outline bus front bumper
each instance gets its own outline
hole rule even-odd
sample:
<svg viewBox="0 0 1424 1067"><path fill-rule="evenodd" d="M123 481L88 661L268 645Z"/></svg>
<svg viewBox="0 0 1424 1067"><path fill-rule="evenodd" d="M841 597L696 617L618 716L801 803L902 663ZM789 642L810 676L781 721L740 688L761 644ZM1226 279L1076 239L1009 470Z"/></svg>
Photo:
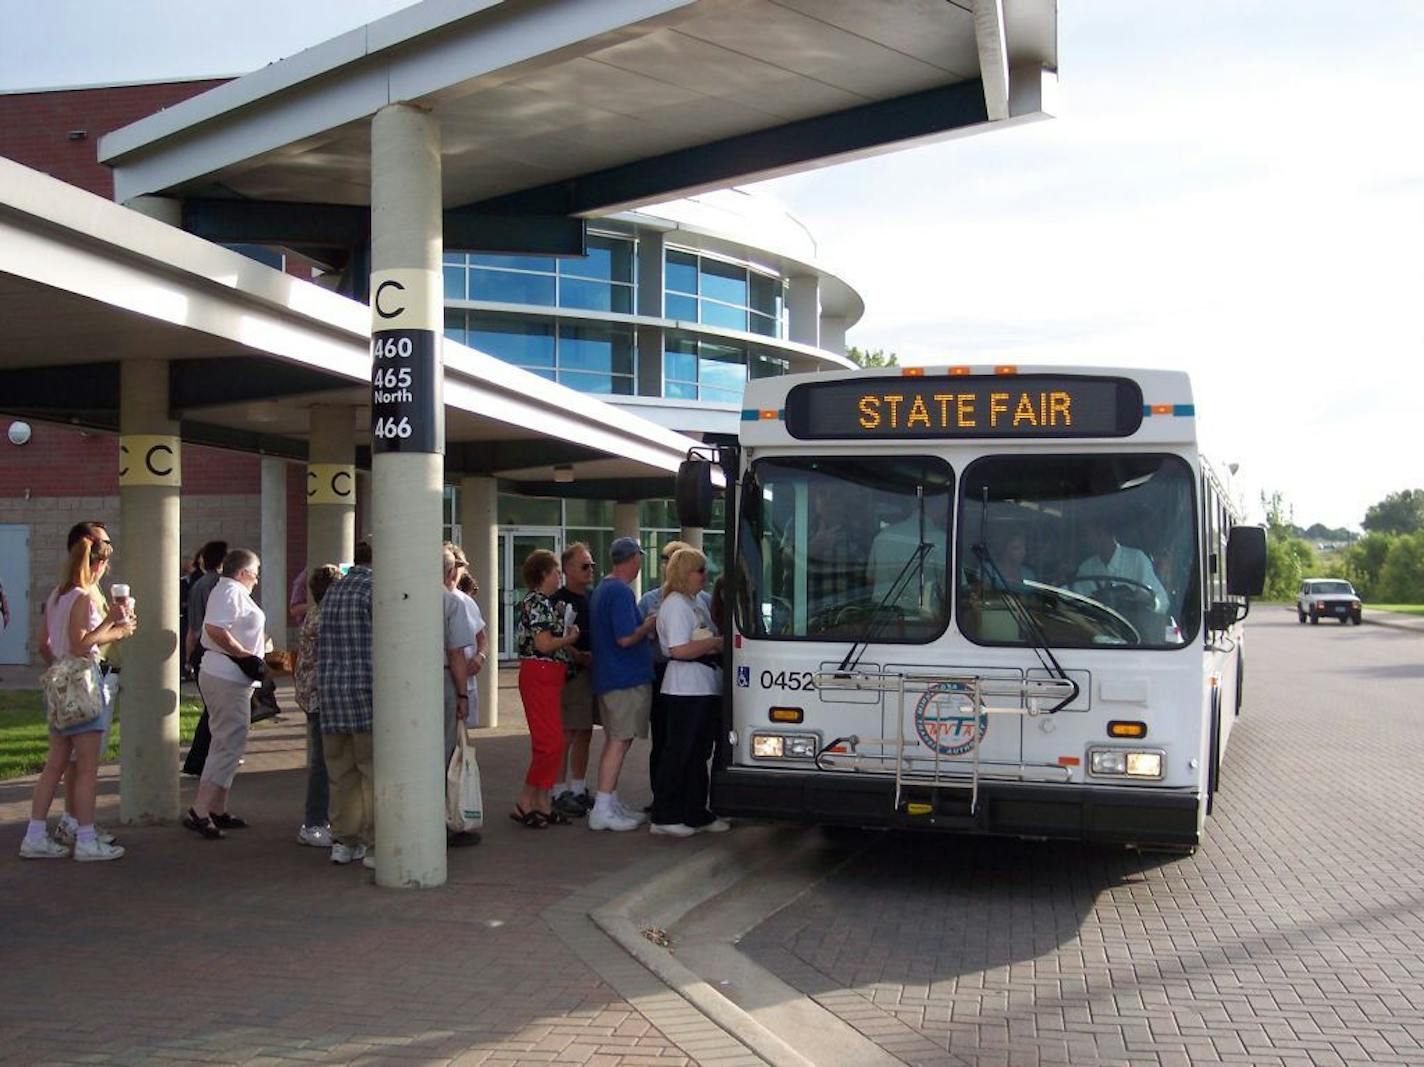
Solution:
<svg viewBox="0 0 1424 1067"><path fill-rule="evenodd" d="M905 787L900 808L895 809L895 781L877 776L806 772L766 772L725 766L713 770L712 807L719 815L760 818L814 824L1052 838L1190 849L1199 843L1198 819L1199 797L1183 793L1086 785L980 781L976 811L969 812L969 789L956 786L936 789Z"/></svg>

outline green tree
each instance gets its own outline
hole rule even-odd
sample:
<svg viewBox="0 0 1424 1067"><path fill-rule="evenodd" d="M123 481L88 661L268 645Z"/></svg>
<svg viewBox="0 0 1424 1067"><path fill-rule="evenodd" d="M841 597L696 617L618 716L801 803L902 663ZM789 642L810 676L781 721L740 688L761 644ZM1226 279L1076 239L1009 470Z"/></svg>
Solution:
<svg viewBox="0 0 1424 1067"><path fill-rule="evenodd" d="M1298 528L1293 525L1291 510L1282 493L1278 491L1270 494L1261 493L1261 503L1267 517L1267 568L1264 598L1271 600L1289 600L1295 597L1301 582L1315 566L1315 556L1310 544L1299 536Z"/></svg>
<svg viewBox="0 0 1424 1067"><path fill-rule="evenodd" d="M899 366L897 356L894 352L888 353L883 349L865 350L852 346L847 349L846 355L849 359L860 367L869 368L892 367Z"/></svg>
<svg viewBox="0 0 1424 1067"><path fill-rule="evenodd" d="M1424 529L1424 490L1401 490L1387 495L1385 499L1369 507L1362 524L1366 530L1372 532L1410 534Z"/></svg>
<svg viewBox="0 0 1424 1067"><path fill-rule="evenodd" d="M1398 535L1383 533L1368 533L1346 549L1343 554L1345 575L1364 599L1381 599L1381 576L1387 557Z"/></svg>
<svg viewBox="0 0 1424 1067"><path fill-rule="evenodd" d="M1408 534L1403 534L1397 537L1390 546L1381 571L1378 598L1388 603L1424 603L1424 530Z"/></svg>

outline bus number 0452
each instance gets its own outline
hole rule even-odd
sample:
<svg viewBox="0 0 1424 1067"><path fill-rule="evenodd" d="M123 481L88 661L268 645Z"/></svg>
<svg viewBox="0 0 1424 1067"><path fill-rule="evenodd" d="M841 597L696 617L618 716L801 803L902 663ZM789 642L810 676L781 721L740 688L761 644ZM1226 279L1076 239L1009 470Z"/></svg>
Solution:
<svg viewBox="0 0 1424 1067"><path fill-rule="evenodd" d="M769 670L764 670L760 676L760 683L762 688L779 688L797 691L815 689L813 672L780 671L774 673Z"/></svg>

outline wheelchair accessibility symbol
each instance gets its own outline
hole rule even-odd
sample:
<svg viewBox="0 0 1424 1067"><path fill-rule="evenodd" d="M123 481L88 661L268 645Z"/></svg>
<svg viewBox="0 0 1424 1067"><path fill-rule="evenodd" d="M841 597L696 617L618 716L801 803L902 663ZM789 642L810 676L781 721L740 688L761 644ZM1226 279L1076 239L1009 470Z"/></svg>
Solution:
<svg viewBox="0 0 1424 1067"><path fill-rule="evenodd" d="M750 668L747 666L738 666L737 673L736 683L738 687L745 688L749 687L750 683Z"/></svg>

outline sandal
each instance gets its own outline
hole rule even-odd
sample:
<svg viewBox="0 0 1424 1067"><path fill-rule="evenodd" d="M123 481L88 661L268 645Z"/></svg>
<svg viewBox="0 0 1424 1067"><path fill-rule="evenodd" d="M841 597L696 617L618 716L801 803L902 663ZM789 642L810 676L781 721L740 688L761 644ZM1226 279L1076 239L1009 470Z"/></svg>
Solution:
<svg viewBox="0 0 1424 1067"><path fill-rule="evenodd" d="M223 839L225 835L214 822L212 816L199 817L191 807L181 821L183 826L197 833L206 839Z"/></svg>
<svg viewBox="0 0 1424 1067"><path fill-rule="evenodd" d="M547 822L551 825L565 826L572 825L572 821L570 817L556 808L548 812L539 813L543 814Z"/></svg>
<svg viewBox="0 0 1424 1067"><path fill-rule="evenodd" d="M232 830L249 828L249 823L242 818L226 813L214 813L210 815L211 821L221 830Z"/></svg>
<svg viewBox="0 0 1424 1067"><path fill-rule="evenodd" d="M508 816L513 820L530 829L542 830L548 827L549 821L545 814L536 810L525 811L517 806Z"/></svg>

